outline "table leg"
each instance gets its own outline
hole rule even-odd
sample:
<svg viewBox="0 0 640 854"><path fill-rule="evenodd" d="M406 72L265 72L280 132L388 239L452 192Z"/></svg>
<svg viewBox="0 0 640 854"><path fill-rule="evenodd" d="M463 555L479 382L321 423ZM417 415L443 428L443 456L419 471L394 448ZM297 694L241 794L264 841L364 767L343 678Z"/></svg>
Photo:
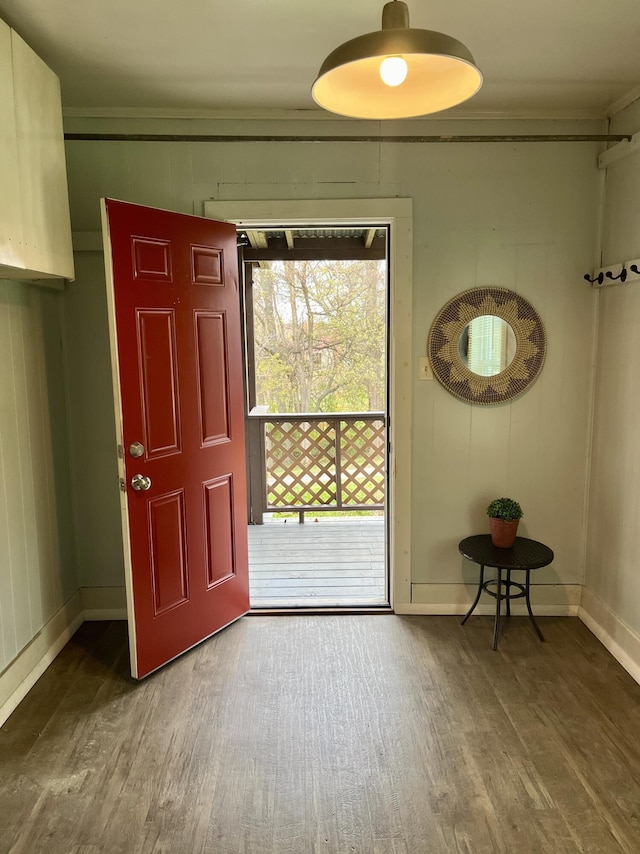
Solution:
<svg viewBox="0 0 640 854"><path fill-rule="evenodd" d="M511 573L511 570L508 568L506 579L506 616L509 617L511 616L510 603Z"/></svg>
<svg viewBox="0 0 640 854"><path fill-rule="evenodd" d="M494 627L493 649L497 650L500 625L501 599L502 577L502 570L498 567L497 572L496 611Z"/></svg>
<svg viewBox="0 0 640 854"><path fill-rule="evenodd" d="M485 565L481 564L480 569L480 579L478 588L476 596L470 608L461 623L463 626L474 610L478 602L482 592L484 580L484 566Z"/></svg>
<svg viewBox="0 0 640 854"><path fill-rule="evenodd" d="M538 636L541 641L545 640L541 630L540 630L533 614L530 602L530 570L526 569L525 594L526 592L525 599L530 619Z"/></svg>

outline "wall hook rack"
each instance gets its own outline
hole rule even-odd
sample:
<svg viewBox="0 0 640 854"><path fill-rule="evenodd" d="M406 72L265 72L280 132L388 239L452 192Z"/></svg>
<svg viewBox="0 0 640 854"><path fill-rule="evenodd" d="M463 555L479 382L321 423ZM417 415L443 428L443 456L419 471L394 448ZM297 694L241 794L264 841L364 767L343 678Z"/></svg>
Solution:
<svg viewBox="0 0 640 854"><path fill-rule="evenodd" d="M600 287L612 284L619 284L630 283L636 281L640 281L640 259L633 259L594 270L592 274L586 273L583 278L595 287Z"/></svg>

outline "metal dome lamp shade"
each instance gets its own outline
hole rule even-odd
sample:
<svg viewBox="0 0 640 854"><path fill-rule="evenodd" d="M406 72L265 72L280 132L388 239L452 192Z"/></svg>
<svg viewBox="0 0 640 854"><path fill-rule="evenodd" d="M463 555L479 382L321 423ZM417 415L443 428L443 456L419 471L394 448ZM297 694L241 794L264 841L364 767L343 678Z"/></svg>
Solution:
<svg viewBox="0 0 640 854"><path fill-rule="evenodd" d="M318 105L331 112L349 117L380 120L414 117L438 112L459 104L473 96L482 85L482 75L468 49L459 41L445 34L434 31L410 28L407 4L401 0L393 0L383 6L381 30L363 35L340 45L325 60L312 87L312 96Z"/></svg>

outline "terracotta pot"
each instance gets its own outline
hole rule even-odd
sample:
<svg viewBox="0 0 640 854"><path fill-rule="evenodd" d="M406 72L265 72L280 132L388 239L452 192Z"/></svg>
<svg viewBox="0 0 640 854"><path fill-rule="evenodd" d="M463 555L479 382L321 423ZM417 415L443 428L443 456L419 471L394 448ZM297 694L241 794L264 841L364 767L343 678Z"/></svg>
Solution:
<svg viewBox="0 0 640 854"><path fill-rule="evenodd" d="M519 520L507 521L497 518L490 517L490 528L492 543L496 548L511 548L516 538Z"/></svg>

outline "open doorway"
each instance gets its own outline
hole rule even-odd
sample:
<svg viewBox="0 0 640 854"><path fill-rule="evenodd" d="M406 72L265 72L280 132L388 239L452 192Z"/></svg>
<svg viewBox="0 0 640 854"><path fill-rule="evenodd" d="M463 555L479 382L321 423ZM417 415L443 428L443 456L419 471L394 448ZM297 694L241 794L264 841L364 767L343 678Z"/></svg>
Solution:
<svg viewBox="0 0 640 854"><path fill-rule="evenodd" d="M387 226L298 226L256 226L239 232L243 250L248 418L247 429L249 488L249 559L252 608L388 608L389 590L387 519L388 388L389 238Z"/></svg>
<svg viewBox="0 0 640 854"><path fill-rule="evenodd" d="M413 613L412 596L412 543L413 419L412 407L413 385L414 340L412 304L413 298L413 226L412 199L395 197L380 198L247 199L226 201L210 200L204 202L203 211L206 217L233 222L238 230L270 225L282 228L282 224L329 226L349 224L387 227L390 237L388 254L390 307L388 318L389 343L388 422L387 427L388 455L386 509L386 533L389 556L388 573L390 580L390 605L396 613Z"/></svg>

